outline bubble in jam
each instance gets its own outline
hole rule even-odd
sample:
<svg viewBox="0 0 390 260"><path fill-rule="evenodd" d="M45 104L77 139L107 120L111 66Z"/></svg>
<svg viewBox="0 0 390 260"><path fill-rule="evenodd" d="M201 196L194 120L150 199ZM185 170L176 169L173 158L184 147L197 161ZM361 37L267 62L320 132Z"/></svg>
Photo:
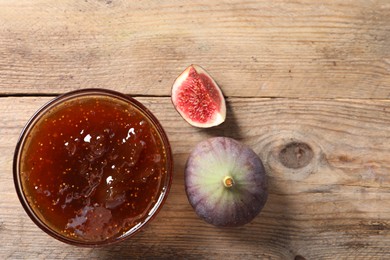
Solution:
<svg viewBox="0 0 390 260"><path fill-rule="evenodd" d="M26 141L21 155L20 168L23 191L32 209L45 224L63 236L76 241L97 242L116 239L142 224L153 212L166 189L167 169L168 165L166 152L160 133L144 113L127 102L104 96L94 96L71 99L52 109L37 121Z"/></svg>

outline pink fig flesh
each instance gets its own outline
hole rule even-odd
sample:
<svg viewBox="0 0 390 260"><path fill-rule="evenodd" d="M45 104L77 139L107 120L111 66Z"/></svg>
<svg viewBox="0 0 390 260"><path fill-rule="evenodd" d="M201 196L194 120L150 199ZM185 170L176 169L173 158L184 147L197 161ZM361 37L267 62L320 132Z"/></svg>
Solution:
<svg viewBox="0 0 390 260"><path fill-rule="evenodd" d="M206 128L218 125L224 122L226 117L226 104L221 90L217 84L209 74L201 67L197 65L190 65L175 81L172 88L172 102L179 114L190 124L197 127Z"/></svg>

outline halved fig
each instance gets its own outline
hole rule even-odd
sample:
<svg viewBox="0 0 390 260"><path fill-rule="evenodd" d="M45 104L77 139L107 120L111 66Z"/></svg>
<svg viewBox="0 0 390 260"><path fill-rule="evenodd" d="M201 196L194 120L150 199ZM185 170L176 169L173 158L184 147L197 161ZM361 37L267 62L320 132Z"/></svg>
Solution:
<svg viewBox="0 0 390 260"><path fill-rule="evenodd" d="M197 127L206 128L216 126L224 122L226 117L226 106L224 97L221 90L217 84L209 74L204 69L197 65L191 65L176 79L173 85L171 99L172 97L172 102L179 114L190 124Z"/></svg>
<svg viewBox="0 0 390 260"><path fill-rule="evenodd" d="M265 204L268 196L266 174L261 160L253 150L239 142L233 139L225 137L214 137L202 142L197 145L191 153L187 161L185 169L185 188L188 199L198 216L207 222L216 226L240 226L249 223L258 215Z"/></svg>

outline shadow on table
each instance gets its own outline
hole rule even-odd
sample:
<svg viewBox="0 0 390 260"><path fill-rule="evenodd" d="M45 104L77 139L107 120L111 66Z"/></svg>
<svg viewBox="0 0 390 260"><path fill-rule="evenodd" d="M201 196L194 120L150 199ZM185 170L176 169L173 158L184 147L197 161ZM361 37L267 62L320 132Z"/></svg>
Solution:
<svg viewBox="0 0 390 260"><path fill-rule="evenodd" d="M202 132L207 133L205 134L212 136L210 137L223 136L233 138L238 140L243 139L243 136L236 117L229 99L226 99L226 118L225 122L220 125L210 128L208 128L202 129Z"/></svg>

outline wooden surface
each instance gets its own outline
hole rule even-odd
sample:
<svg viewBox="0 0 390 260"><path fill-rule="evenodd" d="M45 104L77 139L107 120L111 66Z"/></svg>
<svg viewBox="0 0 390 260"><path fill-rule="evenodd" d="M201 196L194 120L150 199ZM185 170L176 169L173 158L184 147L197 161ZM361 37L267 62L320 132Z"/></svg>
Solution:
<svg viewBox="0 0 390 260"><path fill-rule="evenodd" d="M0 259L119 259L123 258L248 259L390 259L390 1L308 1L303 0L255 1L100 1L2 0L0 4L0 176ZM27 216L18 200L13 186L12 171L13 152L20 131L32 114L47 101L66 91L89 87L104 87L130 94L145 104L159 118L169 137L174 152L175 170L172 190L166 203L159 215L144 231L133 238L117 245L99 249L77 248L56 241L37 228ZM240 140L253 148L263 160L269 177L270 195L264 210L253 222L241 228L221 229L209 225L197 218L186 198L183 183L183 168L189 152L196 143L210 136L229 136ZM193 128L183 121L170 102L170 89L174 79L192 62L205 67L220 85L227 99L227 120L223 125L207 130Z"/></svg>

